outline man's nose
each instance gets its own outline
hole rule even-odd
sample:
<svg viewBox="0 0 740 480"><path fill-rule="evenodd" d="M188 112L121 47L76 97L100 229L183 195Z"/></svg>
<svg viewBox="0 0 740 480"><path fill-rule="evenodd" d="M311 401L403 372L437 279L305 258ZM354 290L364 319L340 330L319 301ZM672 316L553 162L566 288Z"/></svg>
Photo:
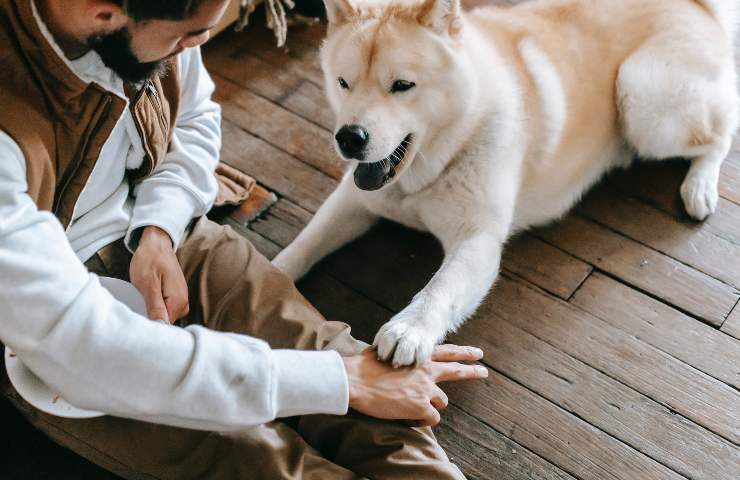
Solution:
<svg viewBox="0 0 740 480"><path fill-rule="evenodd" d="M337 133L335 138L340 149L345 157L359 160L363 160L365 155L365 150L369 141L369 133L362 126L356 125L344 125Z"/></svg>
<svg viewBox="0 0 740 480"><path fill-rule="evenodd" d="M183 38L180 42L180 46L184 49L189 48L193 48L201 45L205 43L210 37L210 31L206 31L202 33L194 36L190 36Z"/></svg>

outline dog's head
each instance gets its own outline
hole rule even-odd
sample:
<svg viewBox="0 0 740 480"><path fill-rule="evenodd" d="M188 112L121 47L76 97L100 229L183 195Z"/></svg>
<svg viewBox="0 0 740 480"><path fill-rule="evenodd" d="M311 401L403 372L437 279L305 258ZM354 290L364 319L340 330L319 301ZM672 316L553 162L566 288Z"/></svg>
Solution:
<svg viewBox="0 0 740 480"><path fill-rule="evenodd" d="M377 190L395 181L414 161L425 141L461 115L463 107L460 100L468 83L465 69L460 64L458 49L462 24L459 0L406 0L367 4L368 0L325 0L329 22L329 34L321 53L327 96L336 115L335 146L341 157L357 163L354 173L355 185L364 190Z"/></svg>

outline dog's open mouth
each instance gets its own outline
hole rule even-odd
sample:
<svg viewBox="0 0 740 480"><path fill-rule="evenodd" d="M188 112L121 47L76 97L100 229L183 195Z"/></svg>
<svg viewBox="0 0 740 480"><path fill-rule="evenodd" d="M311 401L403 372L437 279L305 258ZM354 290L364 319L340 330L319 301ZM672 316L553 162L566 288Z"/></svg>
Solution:
<svg viewBox="0 0 740 480"><path fill-rule="evenodd" d="M378 190L395 177L397 169L404 161L408 152L408 148L412 141L413 136L410 133L389 156L377 162L360 162L356 168L354 174L354 180L357 187L363 190Z"/></svg>

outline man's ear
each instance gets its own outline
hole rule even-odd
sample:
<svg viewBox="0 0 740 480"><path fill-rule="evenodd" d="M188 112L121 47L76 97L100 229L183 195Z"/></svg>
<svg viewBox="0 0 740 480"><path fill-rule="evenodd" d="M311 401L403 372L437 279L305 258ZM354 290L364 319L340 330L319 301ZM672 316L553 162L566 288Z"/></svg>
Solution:
<svg viewBox="0 0 740 480"><path fill-rule="evenodd" d="M330 24L338 25L345 22L356 13L354 7L350 4L349 0L324 0L325 6L326 6L327 18Z"/></svg>
<svg viewBox="0 0 740 480"><path fill-rule="evenodd" d="M445 34L454 35L459 32L461 25L461 9L460 0L426 0L420 7L419 13L417 19L421 25L429 28L439 34Z"/></svg>
<svg viewBox="0 0 740 480"><path fill-rule="evenodd" d="M85 7L85 15L90 25L92 30L100 32L102 31L111 32L120 29L127 25L129 17L120 3L110 0L87 0Z"/></svg>

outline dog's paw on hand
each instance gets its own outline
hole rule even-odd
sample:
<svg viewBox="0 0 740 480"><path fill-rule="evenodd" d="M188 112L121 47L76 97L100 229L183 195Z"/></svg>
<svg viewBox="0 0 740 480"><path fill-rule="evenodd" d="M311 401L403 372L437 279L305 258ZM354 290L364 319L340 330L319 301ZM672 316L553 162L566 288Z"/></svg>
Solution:
<svg viewBox="0 0 740 480"><path fill-rule="evenodd" d="M384 361L390 361L394 367L398 367L422 363L430 359L434 347L437 343L437 336L431 332L429 328L420 323L413 324L401 319L394 319L382 326L375 338L373 345L377 350L378 358Z"/></svg>
<svg viewBox="0 0 740 480"><path fill-rule="evenodd" d="M716 178L710 176L698 175L690 175L684 181L681 187L681 194L687 213L696 220L702 221L716 210L719 197Z"/></svg>

